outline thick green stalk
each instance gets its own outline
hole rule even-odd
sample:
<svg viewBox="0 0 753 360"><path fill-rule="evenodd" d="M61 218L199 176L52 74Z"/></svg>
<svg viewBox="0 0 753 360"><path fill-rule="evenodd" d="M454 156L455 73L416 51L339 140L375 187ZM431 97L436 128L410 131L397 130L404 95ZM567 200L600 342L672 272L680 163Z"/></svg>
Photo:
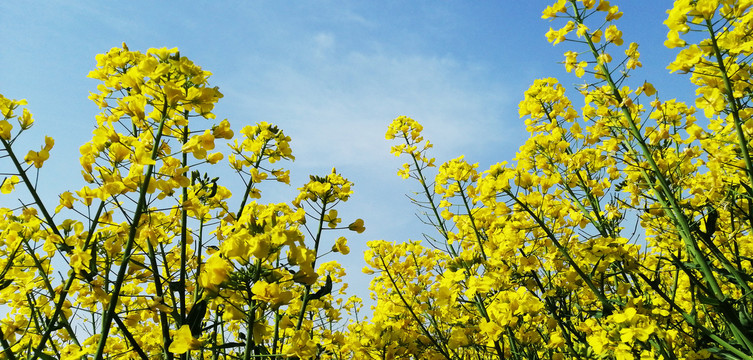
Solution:
<svg viewBox="0 0 753 360"><path fill-rule="evenodd" d="M158 263L155 254L154 247L149 239L146 239L148 247L148 254L151 264L151 270L154 276L155 293L157 297L164 299L163 286L159 273ZM167 314L163 311L159 311L160 325L163 339L163 343L165 346L165 355L167 360L173 360L173 353L167 351L170 341L170 333L169 335L170 326Z"/></svg>
<svg viewBox="0 0 753 360"><path fill-rule="evenodd" d="M629 127L628 131L638 143L644 158L648 163L655 178L659 183L659 189L653 188L659 198L663 198L667 202L672 213L672 217L688 250L710 288L711 295L719 301L725 301L725 295L715 277L707 260L694 238L687 218L680 206L667 180L654 160L651 152L627 105L620 105L620 110ZM623 104L623 99L612 77L605 64L599 64L599 71L611 88L614 99L618 104ZM728 321L731 329L736 338L746 346L749 351L753 351L753 344L733 322ZM584 36L594 58L598 59L599 55L590 36ZM583 20L578 11L577 5L574 0L569 0L575 13L575 19L578 24L583 24ZM753 182L753 174L751 174L750 157L747 155L748 175ZM644 172L646 183L653 184L652 178ZM712 41L716 41L713 30L709 27ZM717 59L723 64L719 53ZM729 93L730 98L733 93ZM745 140L743 136L743 146ZM747 145L745 150L747 154Z"/></svg>
<svg viewBox="0 0 753 360"><path fill-rule="evenodd" d="M620 112L629 125L628 130L633 137L637 141L644 158L659 182L659 189L653 188L658 197L667 201L676 225L685 244L710 286L714 297L722 301L724 295L708 263L693 238L687 218L680 207L667 180L664 176L653 158L652 153L638 127L627 105L620 105ZM600 75L604 77L608 83L615 101L619 104L623 104L623 99L610 73L604 64L599 64ZM590 36L584 36L591 52L595 59L599 59L599 54ZM583 24L583 20L580 15L574 0L570 0L575 13L575 19L578 24ZM644 178L648 184L653 184L653 179L644 172Z"/></svg>
<svg viewBox="0 0 753 360"><path fill-rule="evenodd" d="M5 354L8 358L10 360L16 360L15 354L13 352L11 346L8 342L6 338L5 340L4 333L0 330L0 343L2 346Z"/></svg>
<svg viewBox="0 0 753 360"><path fill-rule="evenodd" d="M248 295L247 301L248 301L250 310L247 319L247 336L243 360L248 360L252 358L251 351L255 344L253 335L256 319L257 301L253 299L253 293L251 292L250 287L247 289ZM261 259L257 259L254 269L252 283L258 281L261 275L262 261Z"/></svg>
<svg viewBox="0 0 753 360"><path fill-rule="evenodd" d="M179 293L180 303L180 308L181 326L186 318L186 296L185 292L186 286L186 278L187 246L187 221L188 217L187 213L186 204L188 201L188 188L183 186L182 191L181 221L180 250L180 264L179 275L180 289ZM184 126L183 130L182 143L185 144L188 142L188 126ZM188 167L188 152L182 152L182 167ZM184 116L187 121L188 118L188 111L184 111Z"/></svg>
<svg viewBox="0 0 753 360"><path fill-rule="evenodd" d="M746 173L749 182L753 187L753 162L749 153L748 146L748 142L742 127L742 121L739 114L740 108L734 96L734 92L730 78L729 78L723 56L717 42L711 19L706 19L705 23L717 63L719 70L719 74L723 81L725 87L727 103L730 107L731 116L733 116L735 129L743 159L746 165Z"/></svg>
<svg viewBox="0 0 753 360"><path fill-rule="evenodd" d="M94 359L99 360L103 359L104 348L108 338L114 314L116 310L118 300L133 250L134 245L141 216L147 211L146 199L147 191L155 166L154 164L149 164L139 191L139 197L133 218L133 222L130 227L128 237L124 251L123 259L113 288L111 294L111 298L103 317L100 337L96 353ZM165 123L168 117L167 110L168 99L165 97L164 102L164 106L158 128L155 138L151 156L151 160L156 160L160 147L161 140Z"/></svg>

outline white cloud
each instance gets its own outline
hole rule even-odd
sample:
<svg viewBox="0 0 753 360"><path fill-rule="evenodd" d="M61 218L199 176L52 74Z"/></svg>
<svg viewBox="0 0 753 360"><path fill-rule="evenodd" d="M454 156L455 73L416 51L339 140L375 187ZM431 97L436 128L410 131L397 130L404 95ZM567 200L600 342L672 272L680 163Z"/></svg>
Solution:
<svg viewBox="0 0 753 360"><path fill-rule="evenodd" d="M420 223L414 215L419 210L411 205L405 194L418 189L416 182L400 180L395 172L406 159L397 159L389 153L391 143L383 138L387 126L392 119L400 115L412 116L424 125L426 138L436 144L433 154L439 162L465 154L471 162L491 163L502 160L494 150L517 144L522 126L511 125L502 119L506 114L515 113L516 100L512 102L504 84L493 84L487 80L492 76L483 65L460 61L453 57L416 54L392 54L385 51L357 51L343 52L334 45L334 38L324 32L313 36L315 47L296 49L299 56L281 61L271 62L255 56L249 56L244 72L231 76L237 80L222 83L226 106L234 107L233 113L252 114L249 119L231 119L239 126L241 121L255 122L264 121L276 123L293 139L292 146L297 159L292 166L294 188L306 180L308 173L326 173L334 166L356 184L353 198L342 211L345 223L359 217L366 219L367 232L361 235L350 234L352 255L339 259L348 269L351 289L363 297L366 293L365 285L370 279L359 273L365 263L358 254L366 249L366 241L373 239L400 241L422 238L422 233L432 233L432 229ZM330 52L321 58L313 55L324 54L323 48Z"/></svg>
<svg viewBox="0 0 753 360"><path fill-rule="evenodd" d="M486 75L483 67L461 63L450 57L411 55L404 56L379 53L352 52L343 56L335 53L325 58L300 56L297 62L269 63L250 61L253 73L244 73L232 77L240 79L253 79L254 85L249 86L248 80L233 82L222 87L230 106L239 106L239 113L253 113L258 121L277 121L293 138L298 151L304 153L307 163L341 163L348 164L382 162L387 156L388 145L384 139L384 133L389 122L396 116L405 115L413 117L425 126L427 137L433 142L443 144L448 153L459 153L477 149L479 143L486 145L505 136L501 119L504 108L515 105L506 100L504 87L481 82ZM319 55L334 42L330 35L320 33L315 37L317 46L310 50Z"/></svg>
<svg viewBox="0 0 753 360"><path fill-rule="evenodd" d="M321 32L314 35L313 40L313 48L314 56L319 59L323 59L328 57L333 50L335 46L335 38L333 34L326 32Z"/></svg>

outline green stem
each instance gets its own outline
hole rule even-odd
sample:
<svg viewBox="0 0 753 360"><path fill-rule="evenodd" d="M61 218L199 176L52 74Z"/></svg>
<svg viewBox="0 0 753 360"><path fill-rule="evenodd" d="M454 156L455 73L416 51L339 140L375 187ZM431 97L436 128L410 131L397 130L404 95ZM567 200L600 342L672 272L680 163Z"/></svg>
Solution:
<svg viewBox="0 0 753 360"><path fill-rule="evenodd" d="M182 191L181 222L180 253L180 264L179 275L180 289L179 293L180 303L180 308L181 326L186 320L186 274L187 270L186 263L188 242L187 237L187 210L185 206L188 201L188 188L183 186ZM183 130L182 143L184 144L188 142L188 126L184 126ZM182 152L182 167L187 167L188 163L188 152ZM184 116L187 121L188 118L188 111L184 111ZM183 360L186 357L182 356Z"/></svg>
<svg viewBox="0 0 753 360"><path fill-rule="evenodd" d="M710 19L706 19L705 22L708 33L709 31L711 43L720 73L722 79L725 87L726 92L725 96L730 107L731 113L733 117L736 134L739 142L741 152L746 165L746 173L749 183L753 185L753 162L749 153L748 146L748 142L742 128L742 121L739 113L740 109L738 104L734 97L734 93L731 81L729 78L721 51L718 45L711 21Z"/></svg>
<svg viewBox="0 0 753 360"><path fill-rule="evenodd" d="M5 338L2 329L0 329L0 343L2 346L5 354L8 358L10 360L16 360L15 354L13 352L11 346Z"/></svg>
<svg viewBox="0 0 753 360"><path fill-rule="evenodd" d="M322 205L321 210L319 215L319 219L317 233L315 239L315 252L314 259L312 262L312 268L315 268L316 259L318 255L318 249L323 229L324 218L326 213L327 208L327 204L326 199L322 199ZM296 331L301 329L304 316L309 299L311 285L306 285L303 300L302 306L300 311L296 327Z"/></svg>
<svg viewBox="0 0 753 360"><path fill-rule="evenodd" d="M119 296L126 274L132 253L141 216L147 211L146 206L146 199L147 191L155 166L154 164L148 164L145 175L140 188L138 202L134 213L133 222L130 227L122 262L111 294L111 298L103 317L100 337L94 360L103 360L104 348L109 335L114 313L115 313ZM164 106L154 143L150 159L155 161L159 152L161 140L165 123L168 117L167 109L168 103L166 96L164 102Z"/></svg>
<svg viewBox="0 0 753 360"><path fill-rule="evenodd" d="M242 198L238 213L235 217L236 220L240 218L244 210L247 201L249 197L249 194L252 189L254 184L253 179L254 178L250 178ZM259 153L259 155L253 167L253 168L258 169L261 163L265 149L267 148L267 143L264 143Z"/></svg>
<svg viewBox="0 0 753 360"><path fill-rule="evenodd" d="M559 241L557 237L538 215L526 204L508 190L505 190L505 193L526 211L546 234L560 253L564 256L566 260L573 268L573 269L586 284L591 291L599 300L602 304L605 314L611 313L614 309L614 307L605 296L593 283L588 275L585 274L572 257L567 250Z"/></svg>
<svg viewBox="0 0 753 360"><path fill-rule="evenodd" d="M621 114L628 124L628 131L637 142L645 159L659 183L659 189L653 188L658 197L667 201L676 225L685 244L709 285L713 296L719 300L723 300L724 295L708 263L693 238L687 218L680 207L667 180L653 158L652 153L645 141L627 105L619 106ZM599 64L600 75L605 78L611 89L615 101L619 104L623 104L623 99L605 64ZM590 36L584 36L594 58L598 60L599 54ZM583 24L583 20L580 15L574 0L570 0L575 13L575 18L578 24ZM654 184L653 178L644 172L644 178L648 184Z"/></svg>
<svg viewBox="0 0 753 360"><path fill-rule="evenodd" d="M407 301L400 290L398 288L397 284L383 258L380 253L379 258L383 266L384 271L387 275L401 301L406 307L409 312L420 328L423 334L428 337L434 346L445 358L449 360L450 358L449 354L445 350L445 348L438 343L427 329L426 329L421 320L413 310L413 309Z"/></svg>
<svg viewBox="0 0 753 360"><path fill-rule="evenodd" d="M53 324L63 313L63 306L69 291L75 279L75 274L72 274L68 279L61 292L60 293L60 297L55 304L55 311L50 319ZM37 359L45 348L45 344L50 337L52 332L52 327L48 327L42 335L37 346L34 350L32 359ZM94 235L97 224L98 225L100 216L103 211L106 203L102 201L90 226L86 242L89 243ZM78 345L75 334L75 333L71 333L71 334Z"/></svg>
<svg viewBox="0 0 753 360"><path fill-rule="evenodd" d="M483 239L479 230L476 225L474 216L473 215L469 204L467 200L466 195L460 181L456 181L460 190L460 194L463 201L464 206L468 214L468 216L478 244L480 253L485 261L488 260L487 256L484 250L483 243Z"/></svg>
<svg viewBox="0 0 753 360"><path fill-rule="evenodd" d="M158 264L155 253L154 247L151 243L150 239L146 239L148 247L148 254L152 268L151 270L154 276L155 294L164 301L164 295L162 282L160 278ZM160 323L163 340L164 349L167 360L173 360L173 354L167 350L171 341L169 332L170 328L169 319L168 321L167 314L163 311L159 311Z"/></svg>
<svg viewBox="0 0 753 360"><path fill-rule="evenodd" d="M115 314L113 318L119 328L126 338L131 344L133 348L140 357L141 359L146 360L150 359L143 351L136 340L117 314Z"/></svg>
<svg viewBox="0 0 753 360"><path fill-rule="evenodd" d="M39 208L42 213L45 220L53 233L63 238L63 237L46 208L45 204L42 201L33 185L15 154L9 142L4 139L5 138L0 137L0 141L2 143L16 170L21 177L29 192L33 198L35 203ZM65 245L61 245L61 250L68 252L70 252L70 248Z"/></svg>

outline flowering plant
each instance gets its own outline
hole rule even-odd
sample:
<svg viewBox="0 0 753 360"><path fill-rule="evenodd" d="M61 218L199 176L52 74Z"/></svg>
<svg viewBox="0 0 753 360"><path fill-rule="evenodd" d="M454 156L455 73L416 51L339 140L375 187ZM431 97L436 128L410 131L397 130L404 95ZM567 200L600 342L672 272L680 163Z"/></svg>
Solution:
<svg viewBox="0 0 753 360"><path fill-rule="evenodd" d="M663 100L651 82L634 83L630 76L642 65L637 43L625 44L616 22L623 14L607 0L560 0L545 9L543 18L565 20L564 26L545 35L554 44L566 42L578 47L565 53L565 69L588 81L576 91L586 105L576 108L556 78L536 79L518 107L530 135L511 163L501 162L482 172L461 156L442 164L433 180L428 175L435 161L427 154L432 145L421 136L422 126L410 117L397 117L390 126L385 137L398 141L391 152L409 159L397 175L417 180L421 188L414 200L435 230L424 243L371 242L365 258L376 277L371 286L378 302L374 318L351 327L368 346L358 348L358 358L526 359L655 358L751 358L753 354L753 281L751 240L753 185L750 138L753 133L750 73L751 3L746 1L676 1L665 23L670 29L665 46L683 48L667 69L688 73L698 96L693 107L675 100ZM708 36L693 45L683 38L690 30Z"/></svg>
<svg viewBox="0 0 753 360"><path fill-rule="evenodd" d="M2 298L8 310L2 322L0 341L2 353L7 359L32 358L148 358L291 357L309 358L324 353L338 353L342 336L338 327L342 310L355 304L342 300L344 270L336 262L316 263L328 250L348 254L347 240L342 236L331 242L327 231L341 229L364 230L362 219L341 227L336 206L350 197L353 184L336 172L310 178L290 204L261 204L261 183L269 180L289 184L289 171L275 165L293 158L289 139L279 127L266 123L243 127L236 138L228 120L216 121L212 110L222 94L207 82L211 74L181 55L176 49L151 49L145 53L130 51L125 44L97 57L97 68L88 75L103 82L90 97L101 108L91 140L80 148L83 180L88 184L77 191L63 192L56 208L41 200L32 176L43 167L55 142L48 136L40 151L29 151L23 159L16 155L15 140L34 123L23 102L0 97L0 143L14 173L1 184L3 194L23 187L35 200L19 209L0 209ZM240 204L231 203L231 192L213 173L225 161L245 184L236 194ZM231 140L228 157L216 148L217 141ZM67 210L76 215L60 220Z"/></svg>

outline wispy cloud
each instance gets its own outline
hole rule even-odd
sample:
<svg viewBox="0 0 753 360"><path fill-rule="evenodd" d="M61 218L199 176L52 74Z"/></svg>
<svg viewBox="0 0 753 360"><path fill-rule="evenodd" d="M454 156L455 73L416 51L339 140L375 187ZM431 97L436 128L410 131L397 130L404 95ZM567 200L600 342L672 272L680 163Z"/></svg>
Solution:
<svg viewBox="0 0 753 360"><path fill-rule="evenodd" d="M279 124L293 139L293 148L297 158L294 168L301 182L305 181L306 171L322 173L335 166L356 184L354 198L340 214L365 218L368 230L363 235L350 235L353 254L340 260L350 272L349 280L354 284L366 284L370 279L359 272L365 264L359 254L366 249L366 241L373 239L400 241L423 238L421 233L433 231L416 221L415 211L404 194L417 190L413 183L400 180L394 173L405 159L397 159L389 153L390 143L383 138L387 126L392 119L400 115L409 115L424 124L426 137L436 144L433 154L441 161L468 153L471 161L493 162L489 148L501 148L517 142L518 118L504 119L505 114L514 113L517 100L503 84L489 82L490 70L482 64L460 60L449 54L444 56L414 52L393 52L387 44L372 43L362 48L342 48L336 33L320 32L312 35L295 49L288 49L291 57L271 60L254 53L246 54L243 68L236 73L222 75L222 89L228 113L245 114L243 118L233 119L235 123L266 121ZM365 286L351 286L362 297L367 293Z"/></svg>
<svg viewBox="0 0 753 360"><path fill-rule="evenodd" d="M253 114L253 119L277 122L287 127L296 140L296 144L308 159L307 163L329 163L338 162L348 164L381 161L384 157L386 144L383 135L389 121L400 114L414 117L425 125L428 136L436 143L443 143L448 153L455 153L467 149L475 150L478 144L487 144L505 136L501 119L503 110L512 105L502 84L483 83L483 77L488 76L479 65L459 62L451 57L423 56L419 54L393 54L355 51L344 53L333 50L335 41L331 34L318 34L312 38L312 48L302 50L294 60L279 62L262 61L254 55L249 58L247 70L229 77L237 79L249 79L222 84L227 103L240 108L232 112Z"/></svg>

